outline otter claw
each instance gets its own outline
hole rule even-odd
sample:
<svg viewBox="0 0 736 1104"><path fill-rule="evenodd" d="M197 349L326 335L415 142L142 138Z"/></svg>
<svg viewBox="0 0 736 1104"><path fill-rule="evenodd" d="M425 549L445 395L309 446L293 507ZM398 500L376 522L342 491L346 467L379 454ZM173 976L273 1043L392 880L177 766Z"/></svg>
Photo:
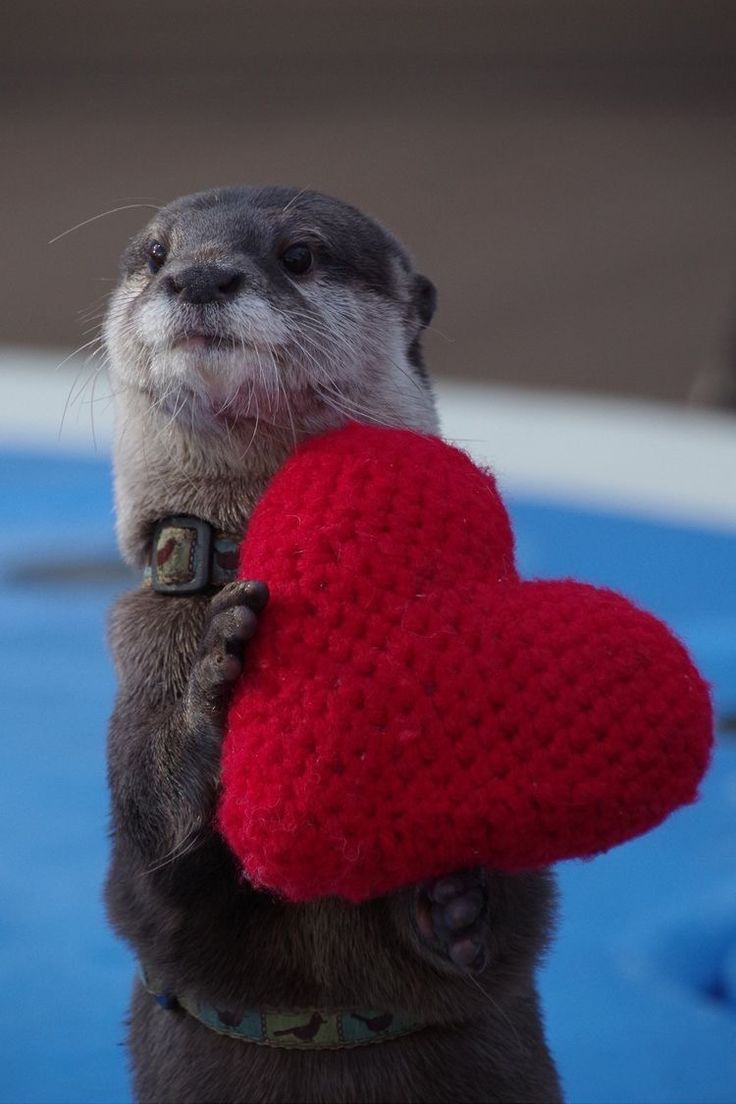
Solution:
<svg viewBox="0 0 736 1104"><path fill-rule="evenodd" d="M246 644L256 632L258 617L268 602L269 593L266 584L257 580L246 580L228 584L211 599L208 612L208 621L195 665L190 690L190 705L195 706L201 702L222 707L227 701L233 684L242 672Z"/></svg>

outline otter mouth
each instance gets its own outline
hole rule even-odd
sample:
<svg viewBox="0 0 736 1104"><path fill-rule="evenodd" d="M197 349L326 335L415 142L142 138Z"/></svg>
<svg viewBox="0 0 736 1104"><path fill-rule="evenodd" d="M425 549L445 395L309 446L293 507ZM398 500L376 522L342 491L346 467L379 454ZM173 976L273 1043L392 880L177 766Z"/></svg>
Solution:
<svg viewBox="0 0 736 1104"><path fill-rule="evenodd" d="M221 352L228 352L243 348L243 342L226 333L211 333L204 331L192 331L181 334L172 343L172 348L179 351L202 353L204 351Z"/></svg>

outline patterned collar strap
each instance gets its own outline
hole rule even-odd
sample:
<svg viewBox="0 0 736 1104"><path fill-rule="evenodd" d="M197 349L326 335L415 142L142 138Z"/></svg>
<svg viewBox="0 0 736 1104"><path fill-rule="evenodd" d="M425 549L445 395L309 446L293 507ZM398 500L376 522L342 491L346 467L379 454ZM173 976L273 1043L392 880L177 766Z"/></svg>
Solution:
<svg viewBox="0 0 736 1104"><path fill-rule="evenodd" d="M355 1047L393 1039L422 1029L427 1024L403 1012L358 1008L340 1009L310 1008L288 1011L265 1008L234 1012L205 1004L186 994L174 994L165 991L155 984L142 967L141 975L144 986L162 1007L168 1010L182 1009L216 1033L264 1046L277 1048L311 1050L332 1050Z"/></svg>
<svg viewBox="0 0 736 1104"><path fill-rule="evenodd" d="M189 595L221 587L237 578L239 535L218 531L206 521L192 516L172 516L162 519L156 526L152 539L150 563L144 570L143 586L166 595Z"/></svg>

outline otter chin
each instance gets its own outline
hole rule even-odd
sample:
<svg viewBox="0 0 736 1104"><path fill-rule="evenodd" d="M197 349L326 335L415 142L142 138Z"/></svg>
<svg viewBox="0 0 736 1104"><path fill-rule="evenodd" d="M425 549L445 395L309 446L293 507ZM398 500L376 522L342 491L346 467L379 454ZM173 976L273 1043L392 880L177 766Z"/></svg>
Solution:
<svg viewBox="0 0 736 1104"><path fill-rule="evenodd" d="M199 353L204 351L214 355L230 351L236 348L236 340L228 335L194 333L185 335L174 340L172 348L179 351Z"/></svg>

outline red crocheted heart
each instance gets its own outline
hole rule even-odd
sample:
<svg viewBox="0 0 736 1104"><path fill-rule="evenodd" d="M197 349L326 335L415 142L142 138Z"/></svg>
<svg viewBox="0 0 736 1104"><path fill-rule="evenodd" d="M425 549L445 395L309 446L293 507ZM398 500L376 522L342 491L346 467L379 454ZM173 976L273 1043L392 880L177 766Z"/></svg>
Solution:
<svg viewBox="0 0 736 1104"><path fill-rule="evenodd" d="M708 760L713 730L709 693L683 647L662 623L613 592L570 581L521 582L515 571L510 523L491 476L475 467L466 455L433 438L402 431L351 426L308 443L277 475L254 514L241 552L241 575L267 580L272 596L247 655L247 671L235 691L224 748L220 827L251 881L295 900L337 894L356 901L471 864L517 870L599 852L653 827L678 805L692 801Z"/></svg>

